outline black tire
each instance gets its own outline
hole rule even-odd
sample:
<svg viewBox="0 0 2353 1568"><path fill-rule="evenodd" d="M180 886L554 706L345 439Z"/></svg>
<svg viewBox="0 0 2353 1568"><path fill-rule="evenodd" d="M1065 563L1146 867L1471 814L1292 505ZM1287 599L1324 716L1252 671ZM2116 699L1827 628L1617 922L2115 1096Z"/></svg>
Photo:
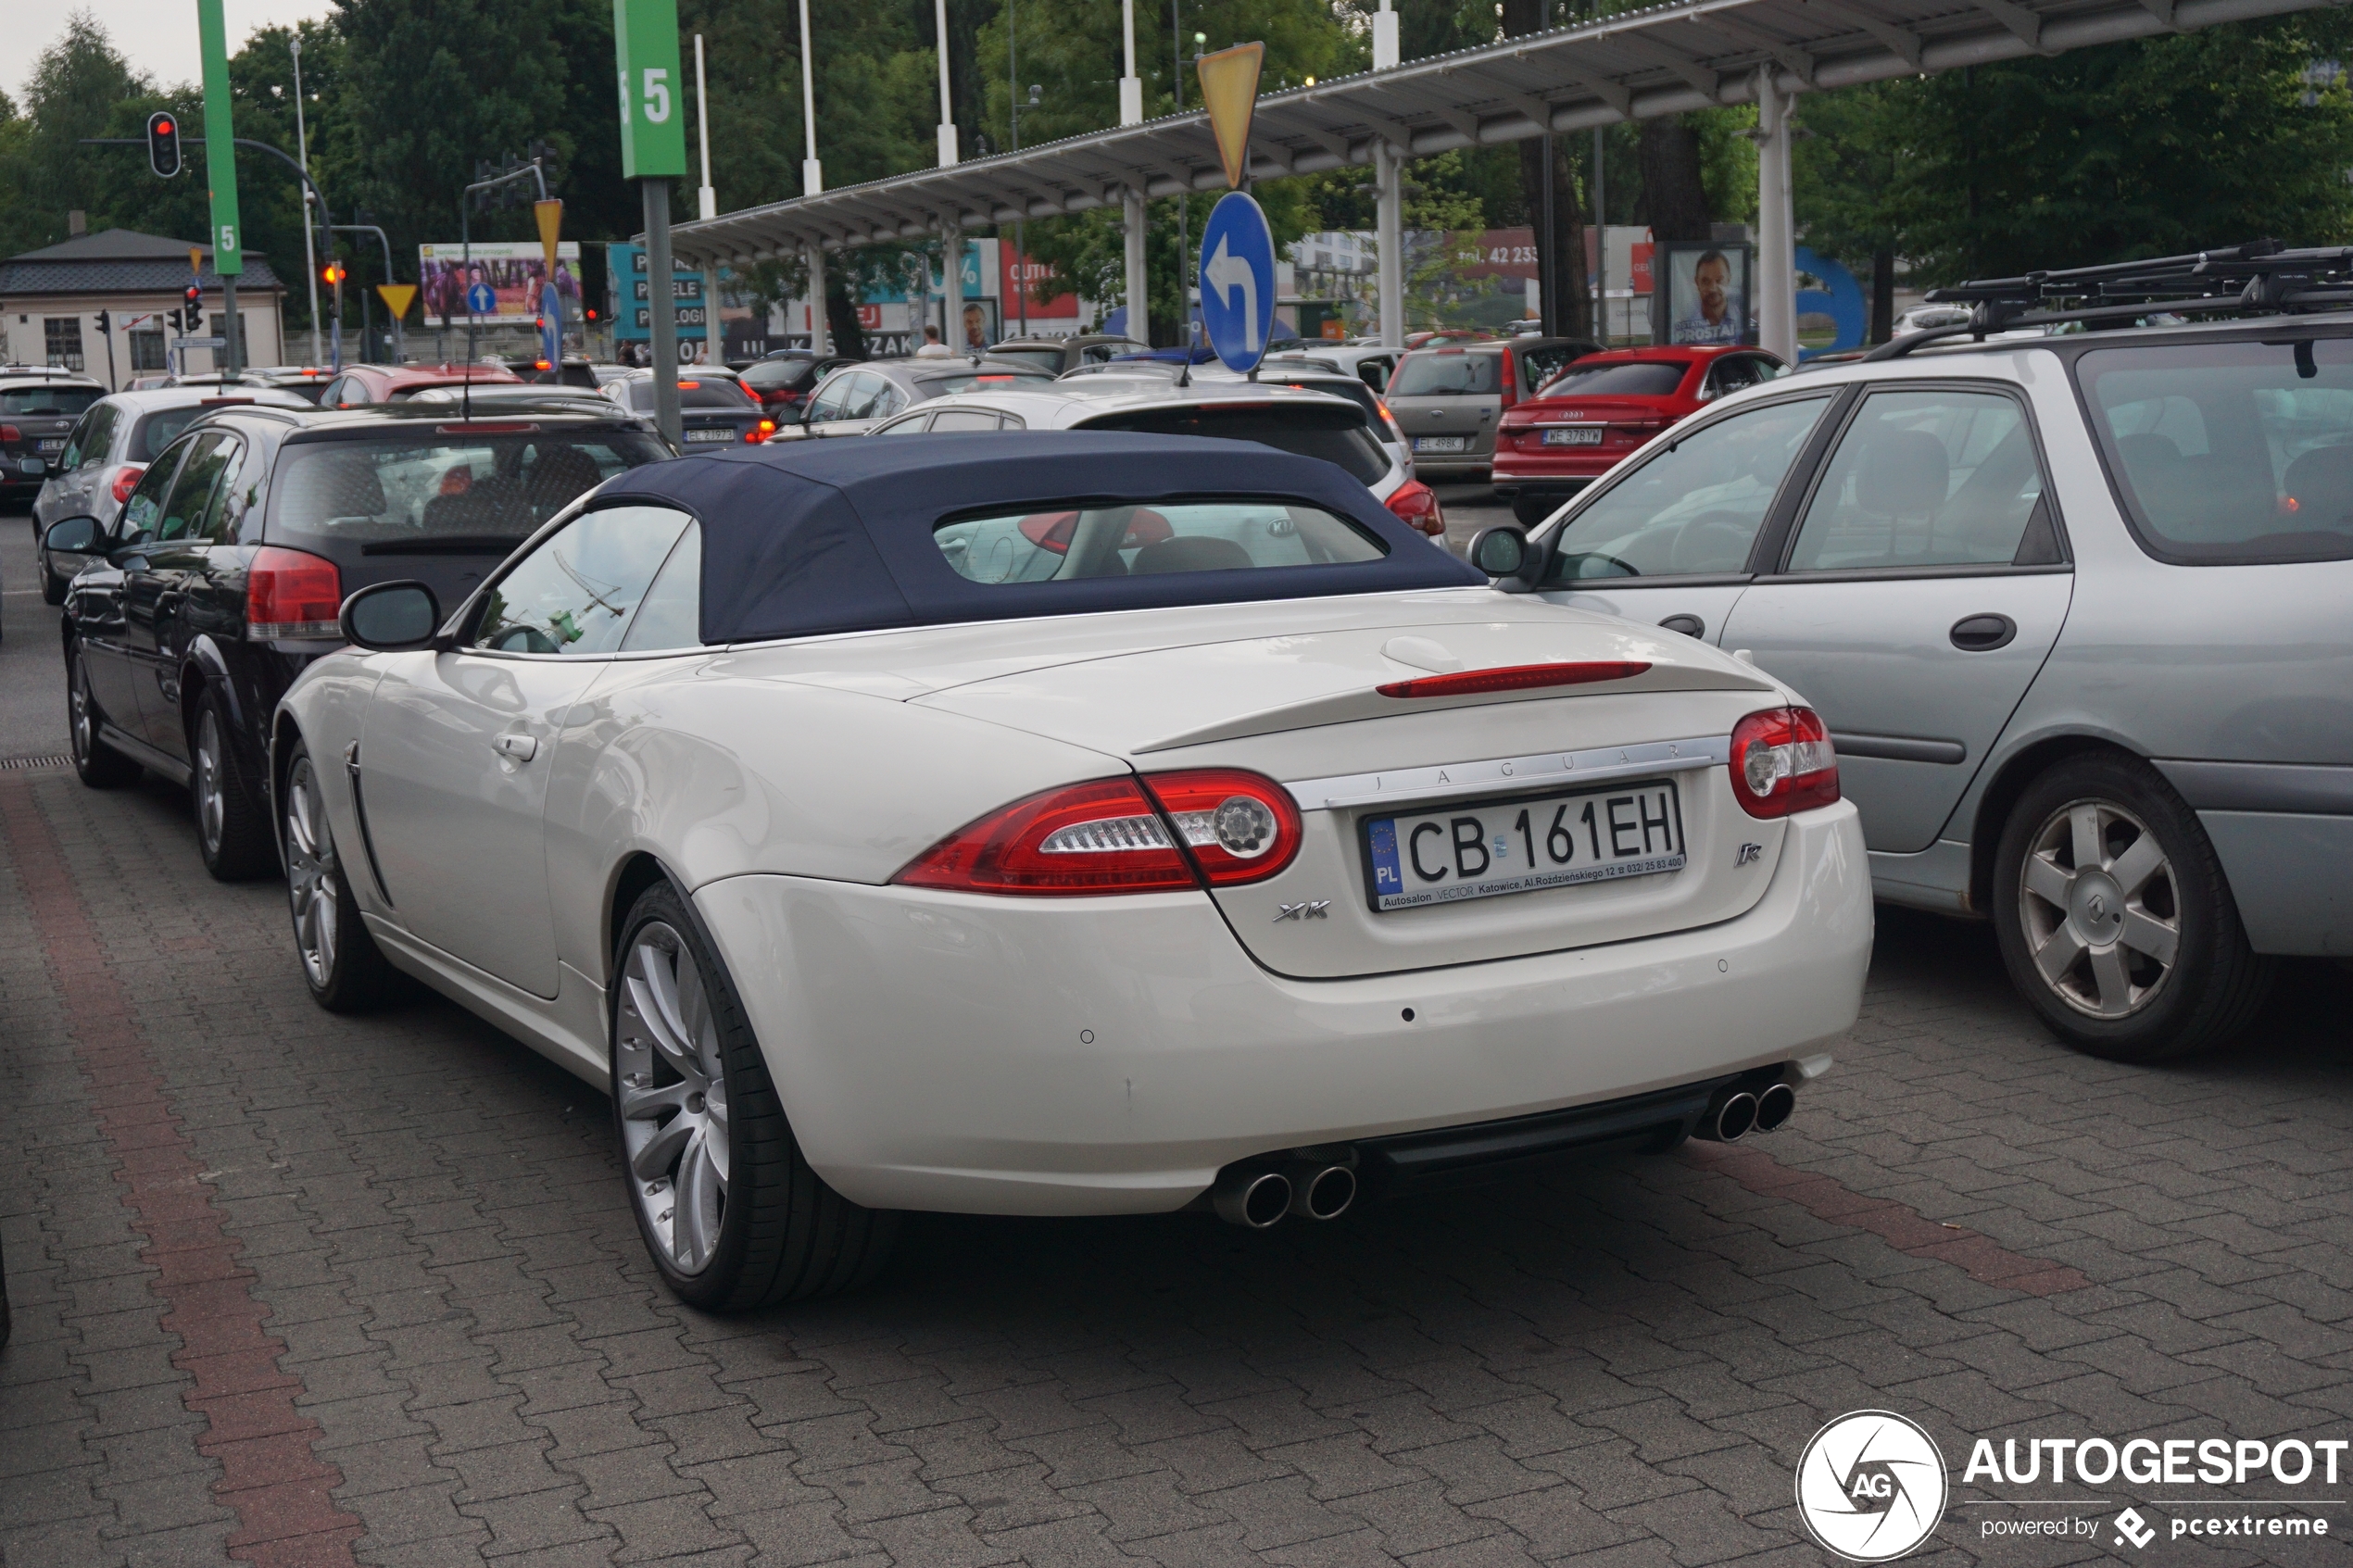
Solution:
<svg viewBox="0 0 2353 1568"><path fill-rule="evenodd" d="M1515 520L1524 527L1532 528L1541 525L1558 509L1562 503L1561 498L1522 497L1515 497L1511 502L1511 508Z"/></svg>
<svg viewBox="0 0 2353 1568"><path fill-rule="evenodd" d="M67 583L56 575L44 552L38 554L37 567L41 579L41 591L44 605L60 606L64 603Z"/></svg>
<svg viewBox="0 0 2353 1568"><path fill-rule="evenodd" d="M76 641L68 648L69 711L69 747L77 777L87 788L114 789L134 783L143 771L141 765L107 746L98 736L105 713L89 689L86 653Z"/></svg>
<svg viewBox="0 0 2353 1568"><path fill-rule="evenodd" d="M346 875L306 745L297 741L288 762L279 820L297 958L313 1001L333 1014L355 1014L375 1010L408 995L411 983L390 964L366 927Z"/></svg>
<svg viewBox="0 0 2353 1568"><path fill-rule="evenodd" d="M214 879L229 883L252 880L278 871L275 834L267 804L244 772L232 739L233 723L226 701L216 686L208 685L199 695L197 712L189 735L191 765L190 793L202 861Z"/></svg>
<svg viewBox="0 0 2353 1568"><path fill-rule="evenodd" d="M1993 915L2001 953L2013 983L2049 1028L2075 1049L2108 1060L2143 1064L2179 1059L2222 1045L2248 1026L2269 991L2275 965L2251 951L2222 868L2196 816L2161 777L2137 759L2101 754L2062 761L2033 781L2011 809L1995 855ZM2086 844L2097 861L2085 863Z"/></svg>
<svg viewBox="0 0 2353 1568"><path fill-rule="evenodd" d="M710 1311L741 1311L852 1290L871 1281L885 1265L899 1227L898 1214L859 1207L832 1190L807 1163L792 1133L736 990L692 911L675 890L663 882L640 896L623 924L610 994L609 1045L615 1114L632 1205L649 1255L673 1292L691 1305ZM724 1153L714 1161L705 1148L714 1122L722 1128Z"/></svg>

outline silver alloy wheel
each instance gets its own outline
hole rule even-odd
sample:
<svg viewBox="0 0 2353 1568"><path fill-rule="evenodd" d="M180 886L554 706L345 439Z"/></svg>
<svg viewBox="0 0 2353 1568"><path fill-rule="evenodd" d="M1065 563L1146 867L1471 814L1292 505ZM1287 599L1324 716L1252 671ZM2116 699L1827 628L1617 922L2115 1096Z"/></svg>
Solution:
<svg viewBox="0 0 2353 1568"><path fill-rule="evenodd" d="M298 951L312 986L324 989L333 977L339 936L335 853L318 778L307 755L297 759L287 781L284 834L288 889Z"/></svg>
<svg viewBox="0 0 2353 1568"><path fill-rule="evenodd" d="M2071 1009L2094 1017L2122 1020L2149 1005L2173 969L2180 938L2180 909L2169 861L2148 824L2113 801L2084 798L2054 810L2030 841L2020 880L2020 914L2030 955L2045 984Z"/></svg>
<svg viewBox="0 0 2353 1568"><path fill-rule="evenodd" d="M217 852L222 839L226 808L223 775L222 737L215 713L208 706L200 716L193 762L191 784L194 793L200 834L207 850Z"/></svg>
<svg viewBox="0 0 2353 1568"><path fill-rule="evenodd" d="M673 1267L684 1275L698 1274L709 1266L718 1246L727 1197L730 1149L726 1082L717 1023L698 965L674 929L654 921L637 930L628 954L617 1016L616 1085L634 1199L648 1231Z"/></svg>
<svg viewBox="0 0 2353 1568"><path fill-rule="evenodd" d="M94 754L95 721L88 688L85 654L77 647L70 669L69 687L69 731L74 758L85 764Z"/></svg>

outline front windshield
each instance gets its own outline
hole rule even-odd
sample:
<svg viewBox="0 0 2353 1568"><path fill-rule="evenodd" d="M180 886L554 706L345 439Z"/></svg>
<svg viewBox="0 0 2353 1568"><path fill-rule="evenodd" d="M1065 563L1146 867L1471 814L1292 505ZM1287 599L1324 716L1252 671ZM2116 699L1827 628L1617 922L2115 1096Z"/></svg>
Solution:
<svg viewBox="0 0 2353 1568"><path fill-rule="evenodd" d="M1184 572L1363 563L1385 557L1387 545L1345 519L1307 504L1252 498L1051 508L951 521L936 528L933 541L950 565L967 581L989 584L1056 582Z"/></svg>
<svg viewBox="0 0 2353 1568"><path fill-rule="evenodd" d="M426 553L485 546L497 551L534 531L584 492L626 469L662 458L665 451L652 436L639 432L588 428L496 434L440 434L429 425L410 433L372 438L290 443L280 458L267 540L332 555Z"/></svg>

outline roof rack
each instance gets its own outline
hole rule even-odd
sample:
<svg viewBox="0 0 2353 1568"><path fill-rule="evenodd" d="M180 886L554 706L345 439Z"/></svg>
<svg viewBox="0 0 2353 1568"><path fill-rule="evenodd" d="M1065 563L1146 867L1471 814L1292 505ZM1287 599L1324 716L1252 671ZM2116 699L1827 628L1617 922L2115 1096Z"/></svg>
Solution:
<svg viewBox="0 0 2353 1568"><path fill-rule="evenodd" d="M2276 240L2265 239L2198 253L1970 282L1928 292L1929 302L1970 305L1969 322L1910 333L1875 348L1864 357L1866 363L1899 358L1931 342L1967 335L1976 341L2004 331L2068 322L2127 325L2158 314L2286 314L2353 307L2353 246L2290 248Z"/></svg>

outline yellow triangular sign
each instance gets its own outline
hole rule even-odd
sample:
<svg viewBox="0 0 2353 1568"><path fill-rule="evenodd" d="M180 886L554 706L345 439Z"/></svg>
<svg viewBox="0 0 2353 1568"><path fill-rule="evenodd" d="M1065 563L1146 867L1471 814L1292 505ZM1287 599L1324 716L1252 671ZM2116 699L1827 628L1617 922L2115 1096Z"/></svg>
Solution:
<svg viewBox="0 0 2353 1568"><path fill-rule="evenodd" d="M543 247L547 276L553 278L564 203L560 199L547 199L534 202L535 218Z"/></svg>
<svg viewBox="0 0 2353 1568"><path fill-rule="evenodd" d="M375 287L396 321L404 320L409 308L418 291L418 285L392 283L380 283Z"/></svg>
<svg viewBox="0 0 2353 1568"><path fill-rule="evenodd" d="M1265 50L1264 43L1249 43L1199 56L1197 64L1202 92L1229 188L1240 188L1247 167L1248 145Z"/></svg>

